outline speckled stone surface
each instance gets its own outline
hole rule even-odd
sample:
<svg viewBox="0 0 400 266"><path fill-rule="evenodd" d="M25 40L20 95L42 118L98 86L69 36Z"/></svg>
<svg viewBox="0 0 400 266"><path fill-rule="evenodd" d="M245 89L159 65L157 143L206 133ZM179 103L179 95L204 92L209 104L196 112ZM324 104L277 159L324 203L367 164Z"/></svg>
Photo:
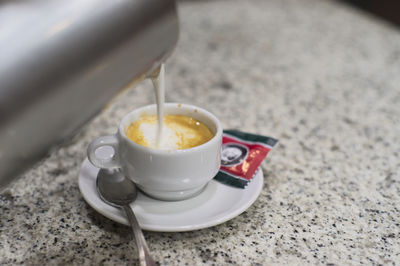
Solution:
<svg viewBox="0 0 400 266"><path fill-rule="evenodd" d="M210 110L219 117L225 128L236 128L279 138L280 142L262 165L265 176L263 191L257 201L244 213L228 222L208 229L183 233L166 233L144 232L156 261L163 265L213 265L348 264L400 264L400 30L339 2L310 0L276 0L270 1L197 1L180 3L181 34L178 46L167 65L167 100L198 105ZM153 102L154 97L150 82L146 81L116 100L112 106L96 118L73 139L25 174L0 196L0 264L5 265L121 265L138 263L129 228L113 222L97 213L85 203L78 189L77 176L89 142L98 136L114 132L120 118L131 109Z"/></svg>

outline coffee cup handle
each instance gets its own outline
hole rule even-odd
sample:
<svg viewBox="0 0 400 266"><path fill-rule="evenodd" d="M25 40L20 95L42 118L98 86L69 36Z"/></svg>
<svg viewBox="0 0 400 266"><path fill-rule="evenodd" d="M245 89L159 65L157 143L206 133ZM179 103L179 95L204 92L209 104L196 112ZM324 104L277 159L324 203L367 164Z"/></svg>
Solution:
<svg viewBox="0 0 400 266"><path fill-rule="evenodd" d="M118 156L118 139L116 135L109 135L107 136L103 136L96 139L91 142L88 147L87 152L88 158L91 163L95 166L101 168L119 168L121 167ZM112 147L114 151L114 155L111 156L107 158L102 158L100 157L96 154L96 150L103 146L108 146Z"/></svg>

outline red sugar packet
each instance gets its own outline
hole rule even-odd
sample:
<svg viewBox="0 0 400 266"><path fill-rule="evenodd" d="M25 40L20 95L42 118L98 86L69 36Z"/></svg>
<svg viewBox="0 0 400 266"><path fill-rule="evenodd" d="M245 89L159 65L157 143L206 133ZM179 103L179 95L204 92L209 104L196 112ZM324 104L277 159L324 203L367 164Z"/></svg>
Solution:
<svg viewBox="0 0 400 266"><path fill-rule="evenodd" d="M221 165L220 170L214 179L225 184L244 189L256 173L261 163L266 157L269 152L278 141L279 140L273 138L244 132L236 130L224 130L223 135L221 158Z"/></svg>

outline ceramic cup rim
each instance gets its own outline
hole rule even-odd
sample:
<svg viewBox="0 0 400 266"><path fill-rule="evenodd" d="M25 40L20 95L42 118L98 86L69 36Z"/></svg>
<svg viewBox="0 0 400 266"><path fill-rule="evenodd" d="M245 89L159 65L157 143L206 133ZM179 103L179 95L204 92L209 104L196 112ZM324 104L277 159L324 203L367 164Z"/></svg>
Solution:
<svg viewBox="0 0 400 266"><path fill-rule="evenodd" d="M150 152L154 154L171 156L172 155L183 155L196 152L200 150L207 149L208 147L216 145L221 138L223 133L222 126L219 120L215 115L208 111L200 107L193 105L189 104L177 103L164 103L164 107L172 107L188 109L192 109L204 115L213 122L216 128L216 131L213 137L208 141L200 145L191 148L185 149L155 149L157 148L146 147L136 143L128 138L125 133L125 125L129 123L129 124L135 121L130 119L133 115L142 112L146 110L157 108L157 104L145 105L133 110L126 114L124 116L121 120L118 127L118 133L125 141L127 143L135 149L140 150L146 152Z"/></svg>

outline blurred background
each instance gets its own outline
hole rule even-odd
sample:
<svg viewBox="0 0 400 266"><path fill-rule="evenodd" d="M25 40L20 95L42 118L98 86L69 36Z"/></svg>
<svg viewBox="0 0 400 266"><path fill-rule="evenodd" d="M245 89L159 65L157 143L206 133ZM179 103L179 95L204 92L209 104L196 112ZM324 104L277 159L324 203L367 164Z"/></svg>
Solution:
<svg viewBox="0 0 400 266"><path fill-rule="evenodd" d="M345 2L349 3L354 6L358 7L373 14L382 18L400 27L400 2L395 0L386 0L382 1L376 0L342 0Z"/></svg>

